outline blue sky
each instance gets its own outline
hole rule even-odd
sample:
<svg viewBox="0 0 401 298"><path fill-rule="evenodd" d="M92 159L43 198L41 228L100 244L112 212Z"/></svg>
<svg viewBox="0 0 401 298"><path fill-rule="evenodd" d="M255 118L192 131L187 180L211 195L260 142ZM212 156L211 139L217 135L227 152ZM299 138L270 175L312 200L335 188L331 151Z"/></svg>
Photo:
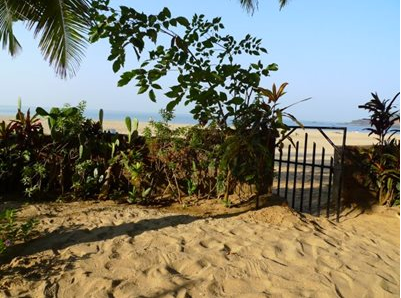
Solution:
<svg viewBox="0 0 401 298"><path fill-rule="evenodd" d="M367 0L351 1L347 0L325 1L311 0L305 1L293 0L280 12L277 1L260 0L259 9L253 16L248 15L239 5L239 1L229 0L219 0L185 1L181 0L123 1L111 0L113 4L133 5L136 9L151 13L156 13L167 5L173 14L190 17L195 13L202 13L210 18L221 16L226 28L226 32L240 39L248 33L263 39L263 43L269 53L265 58L265 64L278 63L279 71L273 73L264 83L269 88L273 82L278 84L288 81L287 93L281 104L286 105L308 97L313 98L290 109L298 119L324 121L346 121L366 117L366 113L356 107L370 99L370 92L377 92L383 98L391 98L400 90L400 2L396 0L377 1ZM15 105L19 95L26 106L58 106L66 103L75 104L82 100L86 100L89 108L102 108L106 110L156 112L168 102L161 99L156 105L144 96L138 96L136 87L132 84L121 88L115 86L120 75L114 74L108 61L109 45L104 41L89 46L76 77L68 80L61 80L56 77L52 69L43 59L31 32L27 31L22 25L16 25L16 33L23 47L22 53L15 58L11 58L6 51L0 51L0 72L1 82L0 105ZM138 64L131 58L126 69L134 68ZM188 108L182 106L177 109L177 113L184 113Z"/></svg>

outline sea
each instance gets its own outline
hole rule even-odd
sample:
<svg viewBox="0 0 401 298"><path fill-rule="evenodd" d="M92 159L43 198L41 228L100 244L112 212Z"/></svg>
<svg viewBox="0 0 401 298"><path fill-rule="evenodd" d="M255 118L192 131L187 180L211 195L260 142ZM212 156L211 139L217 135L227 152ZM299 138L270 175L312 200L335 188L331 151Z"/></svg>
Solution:
<svg viewBox="0 0 401 298"><path fill-rule="evenodd" d="M139 122L147 122L151 120L158 121L162 120L160 114L156 112L119 111L111 110L104 110L104 120L117 121L124 121L126 116L137 118ZM348 132L367 132L368 126L359 125L343 122L327 121L299 120L304 126L333 127L346 127ZM182 124L197 124L196 120L193 119L191 114L183 114L177 113L171 123ZM16 107L14 106L0 105L0 116L14 116L16 112ZM94 119L98 119L99 111L98 109L86 109L84 114L86 118ZM35 111L36 107L21 106L23 111L30 109L31 111ZM297 125L289 120L284 122L288 125ZM50 108L43 107L47 112Z"/></svg>

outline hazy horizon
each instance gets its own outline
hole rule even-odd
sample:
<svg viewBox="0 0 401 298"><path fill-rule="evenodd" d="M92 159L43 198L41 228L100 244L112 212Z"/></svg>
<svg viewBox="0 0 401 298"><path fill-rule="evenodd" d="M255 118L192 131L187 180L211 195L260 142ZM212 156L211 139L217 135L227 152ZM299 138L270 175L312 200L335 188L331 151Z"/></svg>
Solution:
<svg viewBox="0 0 401 298"><path fill-rule="evenodd" d="M123 120L127 116L133 117L137 117L144 121L145 117L152 118L156 120L161 119L159 111L149 111L121 110L106 109L102 108L104 112L104 120L116 121ZM335 124L333 123L342 124L351 124L352 121L367 120L367 116L362 118L354 119L350 119L342 121L330 120L305 119L297 118L300 122L315 123L319 123L321 124L326 123ZM13 105L0 105L0 118L6 116L14 116L17 111L17 104ZM177 122L174 118L172 122L185 124L190 122L193 123L197 122L192 118L192 114L188 112L174 112L175 118L182 119L186 120L183 122ZM99 108L86 108L84 113L86 117L97 121L98 116ZM31 112L35 113L35 109L39 106L28 106L22 104L21 109L25 113L29 108ZM56 106L41 106L39 107L43 108L48 111L53 107L61 107L64 105L58 105ZM287 117L283 120L286 121Z"/></svg>

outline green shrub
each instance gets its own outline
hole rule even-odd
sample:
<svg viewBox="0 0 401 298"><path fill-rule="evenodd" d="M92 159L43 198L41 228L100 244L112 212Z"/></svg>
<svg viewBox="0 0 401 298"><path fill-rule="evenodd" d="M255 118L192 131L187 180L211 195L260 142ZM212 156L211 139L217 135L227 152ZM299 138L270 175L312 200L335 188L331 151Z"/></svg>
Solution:
<svg viewBox="0 0 401 298"><path fill-rule="evenodd" d="M18 191L25 188L21 182L22 180L22 174L24 167L32 165L38 158L40 151L44 144L45 140L43 132L43 128L37 115L31 116L30 109L24 114L19 107L15 118L6 125L5 121L0 122L0 190L5 192L8 191ZM11 190L9 186L12 186Z"/></svg>
<svg viewBox="0 0 401 298"><path fill-rule="evenodd" d="M365 166L369 175L368 185L372 188L377 191L377 197L380 204L390 205L399 204L400 198L400 142L394 138L394 134L400 130L394 129L394 124L400 120L399 111L394 104L400 93L396 94L392 100L381 100L377 94L372 93L372 99L363 105L358 107L369 111L370 115L369 121L370 121L369 135L374 135L378 142L368 152L365 162Z"/></svg>
<svg viewBox="0 0 401 298"><path fill-rule="evenodd" d="M12 209L6 209L0 213L0 254L4 253L7 250L11 249L14 244L24 241L28 240L33 230L36 223L36 219L30 219L23 223L19 224L16 223L16 210Z"/></svg>

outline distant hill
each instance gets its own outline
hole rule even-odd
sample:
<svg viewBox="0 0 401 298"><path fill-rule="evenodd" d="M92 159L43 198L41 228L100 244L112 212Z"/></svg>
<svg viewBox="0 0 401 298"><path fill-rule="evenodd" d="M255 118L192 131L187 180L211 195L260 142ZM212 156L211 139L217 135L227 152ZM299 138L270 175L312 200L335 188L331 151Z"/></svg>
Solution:
<svg viewBox="0 0 401 298"><path fill-rule="evenodd" d="M358 119L357 120L353 120L350 122L346 124L350 125L357 126L362 126L369 127L370 125L370 123L368 119ZM401 122L397 121L394 126L399 127Z"/></svg>

